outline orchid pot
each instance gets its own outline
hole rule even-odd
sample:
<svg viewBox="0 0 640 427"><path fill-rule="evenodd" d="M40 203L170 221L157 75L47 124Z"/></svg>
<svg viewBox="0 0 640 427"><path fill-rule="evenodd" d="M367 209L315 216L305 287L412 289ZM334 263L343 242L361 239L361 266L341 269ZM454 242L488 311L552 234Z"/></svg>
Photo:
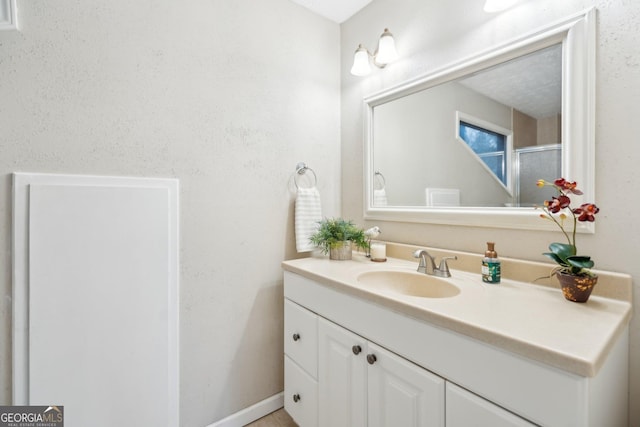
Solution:
<svg viewBox="0 0 640 427"><path fill-rule="evenodd" d="M597 283L598 279L598 275L584 276L578 276L558 271L556 275L560 283L562 292L565 298L570 301L582 303L587 302L594 287Z"/></svg>

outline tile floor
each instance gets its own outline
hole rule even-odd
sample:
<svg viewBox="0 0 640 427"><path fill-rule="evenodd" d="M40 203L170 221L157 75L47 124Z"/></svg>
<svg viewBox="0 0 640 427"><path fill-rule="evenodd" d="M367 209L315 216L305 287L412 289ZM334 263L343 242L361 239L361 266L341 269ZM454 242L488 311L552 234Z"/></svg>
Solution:
<svg viewBox="0 0 640 427"><path fill-rule="evenodd" d="M244 427L297 427L297 425L292 419L285 411L283 408L272 413L249 424Z"/></svg>

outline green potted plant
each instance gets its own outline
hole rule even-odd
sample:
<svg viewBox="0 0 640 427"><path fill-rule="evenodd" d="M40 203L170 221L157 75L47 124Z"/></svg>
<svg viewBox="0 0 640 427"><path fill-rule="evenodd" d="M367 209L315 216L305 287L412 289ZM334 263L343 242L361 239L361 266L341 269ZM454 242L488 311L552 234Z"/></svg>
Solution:
<svg viewBox="0 0 640 427"><path fill-rule="evenodd" d="M324 254L329 253L330 259L339 260L348 260L352 258L352 244L360 248L367 249L369 246L368 240L364 233L364 230L354 225L352 221L339 218L326 218L318 222L319 226L315 234L310 237L310 241L315 245L321 248Z"/></svg>
<svg viewBox="0 0 640 427"><path fill-rule="evenodd" d="M544 202L542 209L544 213L540 215L543 219L552 221L560 228L568 243L553 242L549 246L549 252L543 254L556 262L557 266L550 275L558 277L565 299L576 302L587 302L593 288L597 282L598 276L590 270L595 265L590 256L578 255L576 244L576 230L577 222L595 222L595 215L599 212L599 208L593 203L584 203L576 208L572 208L569 194L580 195L584 194L577 187L577 183L568 181L563 178L558 178L552 184L542 179L537 181L537 187L552 186L557 190L558 196ZM571 225L570 231L565 230L565 223L567 219Z"/></svg>

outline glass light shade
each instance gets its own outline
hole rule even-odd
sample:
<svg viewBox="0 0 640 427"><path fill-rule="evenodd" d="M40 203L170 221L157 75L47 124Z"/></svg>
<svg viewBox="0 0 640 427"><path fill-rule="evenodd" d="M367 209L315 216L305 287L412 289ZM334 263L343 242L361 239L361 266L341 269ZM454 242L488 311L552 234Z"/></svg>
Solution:
<svg viewBox="0 0 640 427"><path fill-rule="evenodd" d="M350 72L354 75L359 76L363 76L367 75L371 72L371 68L369 62L369 55L366 49L361 44L355 52L353 65Z"/></svg>
<svg viewBox="0 0 640 427"><path fill-rule="evenodd" d="M380 64L387 64L392 62L397 59L398 55L395 46L395 42L393 36L388 29L385 29L379 40L377 53L375 57L376 62Z"/></svg>
<svg viewBox="0 0 640 427"><path fill-rule="evenodd" d="M484 11L488 13L492 13L501 11L506 9L514 5L519 0L486 0L484 7Z"/></svg>

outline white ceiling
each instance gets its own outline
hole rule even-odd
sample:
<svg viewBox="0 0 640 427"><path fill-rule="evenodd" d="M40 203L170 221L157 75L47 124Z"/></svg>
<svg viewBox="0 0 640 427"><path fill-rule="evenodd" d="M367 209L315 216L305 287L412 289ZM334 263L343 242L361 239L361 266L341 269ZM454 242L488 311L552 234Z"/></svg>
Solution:
<svg viewBox="0 0 640 427"><path fill-rule="evenodd" d="M320 15L321 15L335 22L340 23L344 22L372 1L373 0L290 0L293 2L301 5Z"/></svg>
<svg viewBox="0 0 640 427"><path fill-rule="evenodd" d="M460 81L464 85L486 96L506 105L514 107L520 111L538 119L553 116L559 114L561 110L562 78L562 46L558 44L475 74Z"/></svg>

